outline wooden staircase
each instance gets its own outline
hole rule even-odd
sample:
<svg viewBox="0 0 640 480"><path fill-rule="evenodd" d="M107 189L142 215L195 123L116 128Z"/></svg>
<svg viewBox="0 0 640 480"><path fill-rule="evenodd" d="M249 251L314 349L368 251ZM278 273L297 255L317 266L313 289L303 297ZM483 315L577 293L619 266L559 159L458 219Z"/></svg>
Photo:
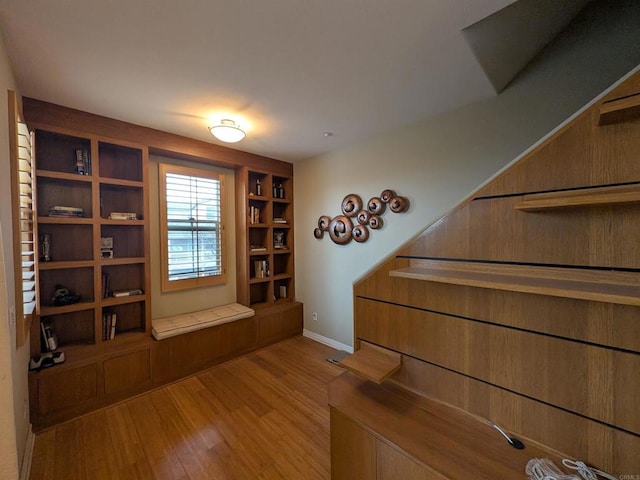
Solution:
<svg viewBox="0 0 640 480"><path fill-rule="evenodd" d="M363 406L375 395L385 398L391 385L424 399L447 405L482 422L488 418L530 444L580 460L615 475L640 474L640 73L635 73L446 216L433 224L354 287L356 348L363 342L400 355L401 367L376 391L359 386ZM381 442L388 443L384 421L364 420L354 396L341 405L338 394L332 407L335 414L351 420ZM412 473L405 478L481 478L449 475L455 469L429 464L434 452L406 452L398 441L394 448L430 474ZM523 458L507 450L504 461L524 473ZM338 468L344 464L337 449L332 460ZM466 461L452 453L450 463ZM448 447L442 441L436 449Z"/></svg>

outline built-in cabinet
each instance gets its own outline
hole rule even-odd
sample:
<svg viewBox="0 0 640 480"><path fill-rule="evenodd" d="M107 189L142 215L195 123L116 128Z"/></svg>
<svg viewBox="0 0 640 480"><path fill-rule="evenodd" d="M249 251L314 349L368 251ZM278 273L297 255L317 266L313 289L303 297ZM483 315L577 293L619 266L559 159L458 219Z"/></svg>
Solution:
<svg viewBox="0 0 640 480"><path fill-rule="evenodd" d="M31 330L31 353L34 358L48 350L44 332L54 337L58 352L64 352L64 362L53 368L30 372L32 415L37 424L39 416L81 408L86 403L137 390L151 384L151 372L149 338L150 326L147 169L148 151L143 146L82 133L48 128L35 128L36 202L38 235L39 320ZM56 294L63 288L68 290L68 298Z"/></svg>

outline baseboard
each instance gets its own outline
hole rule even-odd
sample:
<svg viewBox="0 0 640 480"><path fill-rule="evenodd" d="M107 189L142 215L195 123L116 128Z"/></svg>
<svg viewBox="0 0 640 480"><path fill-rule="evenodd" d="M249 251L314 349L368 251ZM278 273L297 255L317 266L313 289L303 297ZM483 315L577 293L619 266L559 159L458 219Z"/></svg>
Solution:
<svg viewBox="0 0 640 480"><path fill-rule="evenodd" d="M308 330L304 328L303 332L303 336L336 349L345 351L349 353L353 353L353 347L341 343L329 338Z"/></svg>
<svg viewBox="0 0 640 480"><path fill-rule="evenodd" d="M35 442L35 436L33 430L31 426L29 426L27 438L25 444L25 449L20 470L20 480L27 480L29 479Z"/></svg>

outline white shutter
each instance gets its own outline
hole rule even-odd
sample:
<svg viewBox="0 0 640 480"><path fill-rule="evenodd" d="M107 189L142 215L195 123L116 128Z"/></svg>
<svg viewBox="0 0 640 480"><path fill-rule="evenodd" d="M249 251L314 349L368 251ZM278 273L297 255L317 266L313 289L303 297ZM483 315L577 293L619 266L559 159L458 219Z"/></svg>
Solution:
<svg viewBox="0 0 640 480"><path fill-rule="evenodd" d="M37 251L37 244L34 237L33 182L32 145L31 135L25 123L18 122L18 165L19 201L20 235L21 243L22 271L23 311L24 315L31 315L35 310L36 303L35 258Z"/></svg>

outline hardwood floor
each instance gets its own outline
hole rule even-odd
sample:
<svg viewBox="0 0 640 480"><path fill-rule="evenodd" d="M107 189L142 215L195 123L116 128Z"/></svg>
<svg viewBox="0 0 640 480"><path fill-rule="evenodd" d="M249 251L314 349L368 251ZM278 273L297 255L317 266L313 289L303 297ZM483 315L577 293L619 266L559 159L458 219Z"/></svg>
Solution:
<svg viewBox="0 0 640 480"><path fill-rule="evenodd" d="M228 362L173 384L58 426L36 435L30 479L99 480L164 479L330 479L329 412L327 402L327 383L344 371L325 360L335 350L303 337L296 337Z"/></svg>

